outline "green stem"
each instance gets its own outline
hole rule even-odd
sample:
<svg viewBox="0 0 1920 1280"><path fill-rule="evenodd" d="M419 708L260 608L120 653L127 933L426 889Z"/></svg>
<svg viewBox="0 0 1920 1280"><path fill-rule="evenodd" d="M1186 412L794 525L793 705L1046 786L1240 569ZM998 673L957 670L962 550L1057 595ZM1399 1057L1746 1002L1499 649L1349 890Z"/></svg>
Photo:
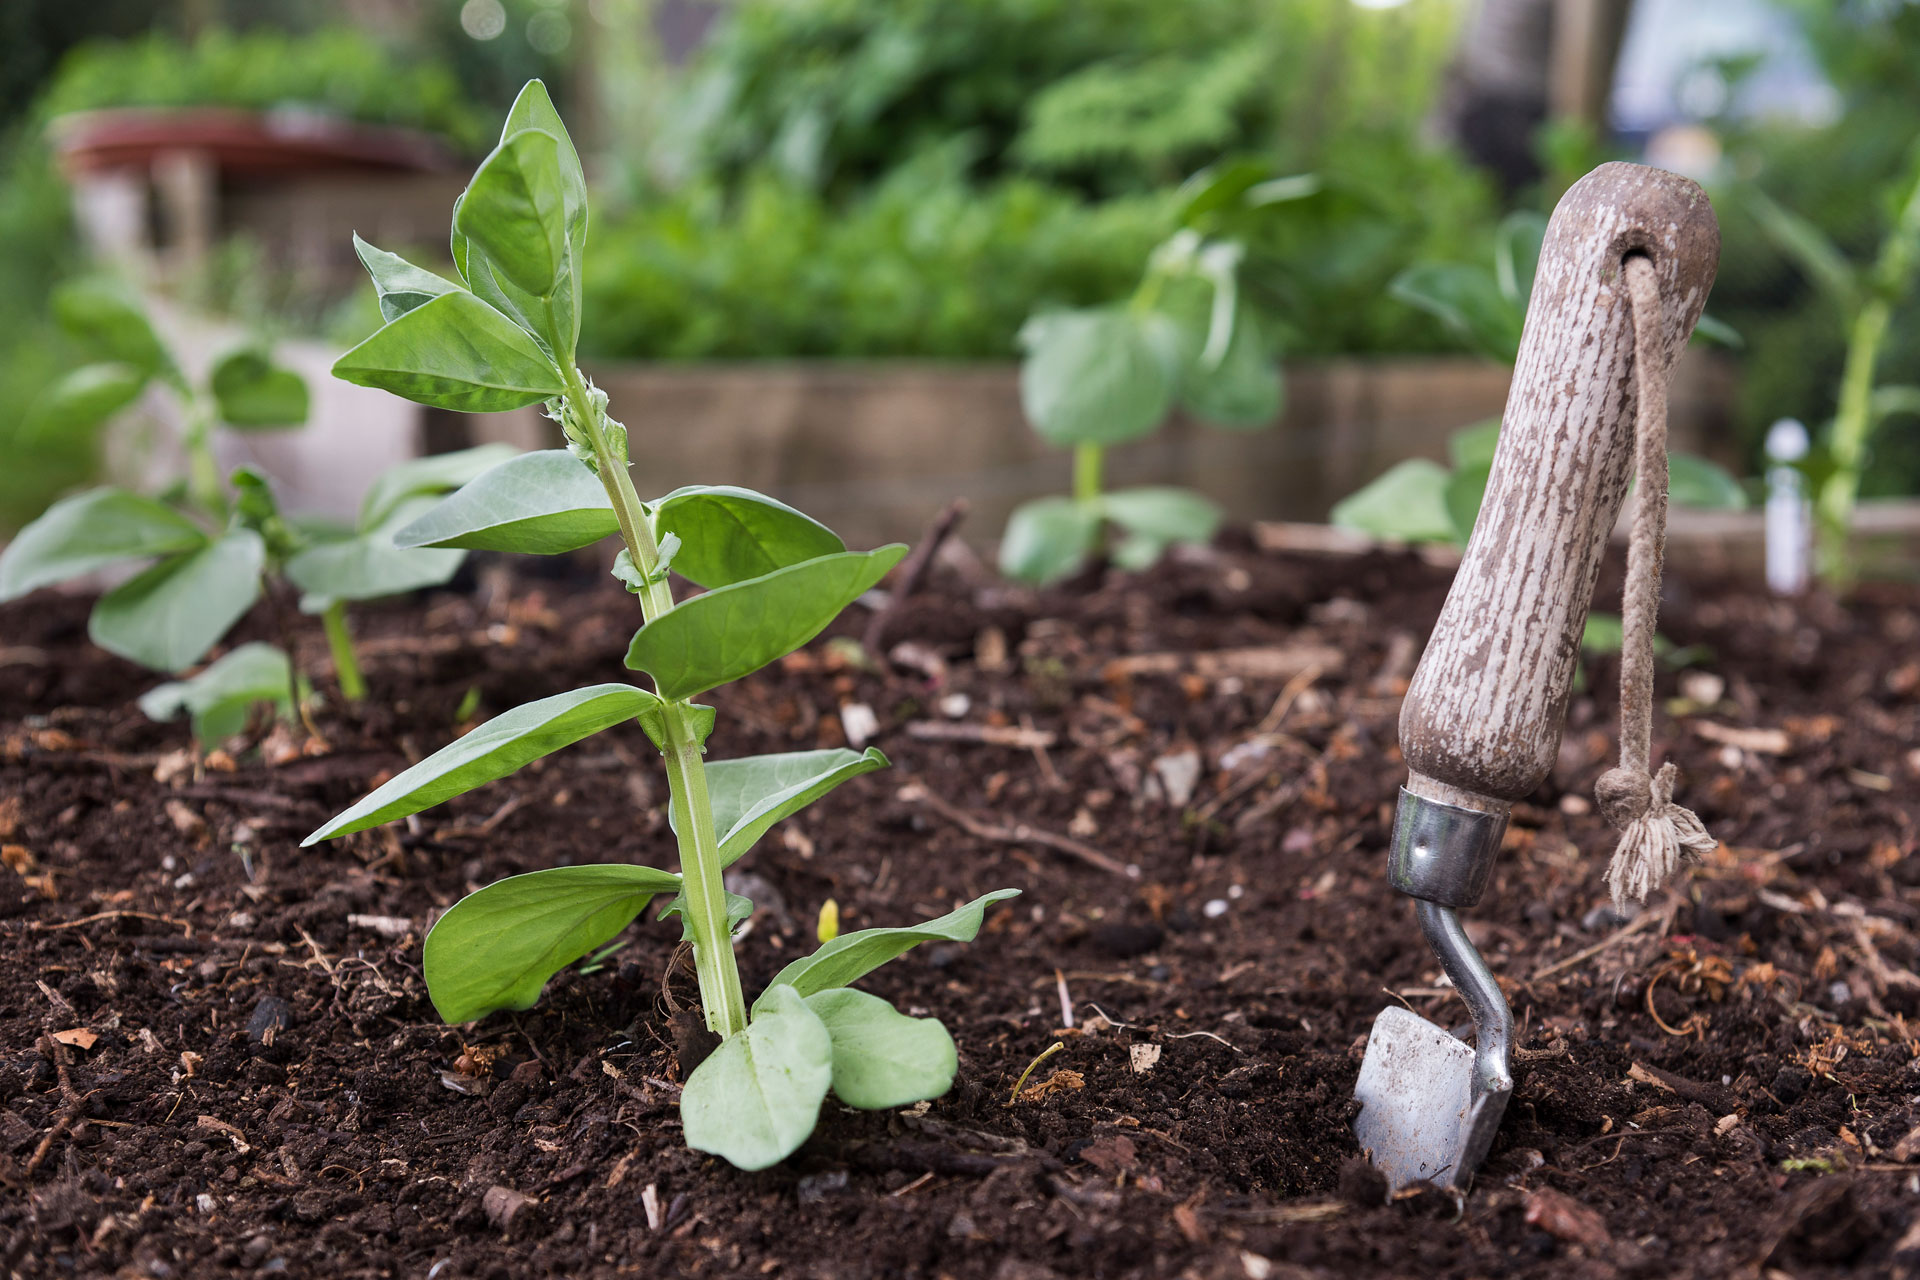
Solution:
<svg viewBox="0 0 1920 1280"><path fill-rule="evenodd" d="M345 601L335 600L323 613L323 623L341 693L349 703L358 703L366 697L367 689L352 642L345 612Z"/></svg>
<svg viewBox="0 0 1920 1280"><path fill-rule="evenodd" d="M746 1028L747 1010L733 949L719 849L704 768L702 740L693 710L685 699L666 702L667 741L664 751L680 855L685 916L694 940L695 962L707 1027L726 1038ZM633 486L626 457L613 457L601 416L578 370L569 365L564 372L567 399L586 434L633 565L648 583L640 597L643 615L649 623L675 606L670 586L659 572L659 548L648 515Z"/></svg>
<svg viewBox="0 0 1920 1280"><path fill-rule="evenodd" d="M188 494L194 506L211 516L225 517L227 506L211 441L212 415L201 397L189 393L186 397L186 417L184 443L188 464Z"/></svg>
<svg viewBox="0 0 1920 1280"><path fill-rule="evenodd" d="M1102 494L1104 446L1083 443L1075 446L1073 468L1073 495L1076 500L1084 502L1096 501Z"/></svg>
<svg viewBox="0 0 1920 1280"><path fill-rule="evenodd" d="M1853 318L1830 446L1833 467L1818 496L1823 575L1838 586L1848 586L1854 572L1847 544L1868 444L1875 426L1874 399L1876 366L1896 306L1910 288L1920 250L1920 168L1915 167L1895 224L1883 243L1871 278L1871 292Z"/></svg>

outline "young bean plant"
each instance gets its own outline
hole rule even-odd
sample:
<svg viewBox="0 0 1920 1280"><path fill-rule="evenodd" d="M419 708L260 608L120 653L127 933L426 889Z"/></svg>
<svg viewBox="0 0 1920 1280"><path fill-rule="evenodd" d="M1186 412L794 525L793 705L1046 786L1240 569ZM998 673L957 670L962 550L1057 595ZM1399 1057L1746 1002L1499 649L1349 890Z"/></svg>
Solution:
<svg viewBox="0 0 1920 1280"><path fill-rule="evenodd" d="M908 1017L850 984L923 941L973 939L987 906L1017 891L992 892L922 925L838 934L780 971L749 1007L737 969L732 936L753 905L725 889L722 872L774 824L850 779L888 764L880 751L823 750L705 762L715 712L694 698L771 663L809 641L902 558L902 545L852 553L833 532L787 505L743 488L697 486L641 501L629 470L628 433L574 363L588 198L577 154L542 84L533 81L514 103L499 142L453 208L453 281L362 243L358 249L377 286L387 324L337 363L336 375L438 407L484 412L541 403L561 425L568 447L522 455L481 475L395 535L401 546L560 553L619 536L615 575L638 600L643 623L631 640L625 664L651 678L653 689L609 682L549 697L504 713L398 775L311 835L308 845L416 813L604 729L635 720L664 757L681 871L620 863L553 868L507 878L464 897L436 922L424 943L423 972L435 1008L449 1024L531 1006L554 973L606 945L659 896L692 946L705 1023L721 1042L686 1078L681 1108L687 1143L753 1170L781 1160L809 1136L829 1088L852 1107L887 1108L935 1097L949 1088L958 1061L951 1037L935 1019ZM669 570L706 591L676 600Z"/></svg>
<svg viewBox="0 0 1920 1280"><path fill-rule="evenodd" d="M446 582L466 553L395 548L390 535L444 493L513 453L500 445L405 462L376 478L352 530L284 518L264 476L245 466L222 478L211 438L216 425L246 431L298 427L308 418L308 388L298 373L279 365L258 344L246 343L217 358L203 380L190 377L130 290L101 279L64 284L53 297L56 319L94 358L57 381L27 412L31 431L67 433L90 432L155 388L172 398L183 427L185 474L151 496L115 486L98 487L60 500L22 530L0 557L0 601L115 566L147 562L145 570L103 594L89 616L89 636L102 648L156 670L178 673L197 664L280 578L302 593L302 609L321 615L343 693L351 702L364 695L364 685L348 636L345 604ZM239 647L188 680L159 686L140 702L158 720L189 711L197 739L209 743L238 730L254 702L271 702L290 715L302 698L285 651L260 644Z"/></svg>
<svg viewBox="0 0 1920 1280"><path fill-rule="evenodd" d="M1001 542L1000 567L1008 576L1042 584L1074 575L1103 549L1109 522L1123 531L1111 559L1123 568L1142 569L1154 564L1171 544L1211 541L1223 516L1216 503L1190 490L1156 485L1107 492L1103 483L1105 451L1155 431L1176 407L1223 428L1258 429L1271 425L1280 413L1283 387L1260 321L1238 287L1243 248L1236 240L1212 234L1223 213L1253 210L1299 198L1315 189L1312 178L1265 179L1258 166L1234 165L1189 184L1177 232L1154 251L1133 297L1119 305L1035 314L1019 333L1025 353L1020 380L1023 409L1036 432L1049 443L1073 448L1072 494L1031 500L1013 511Z"/></svg>

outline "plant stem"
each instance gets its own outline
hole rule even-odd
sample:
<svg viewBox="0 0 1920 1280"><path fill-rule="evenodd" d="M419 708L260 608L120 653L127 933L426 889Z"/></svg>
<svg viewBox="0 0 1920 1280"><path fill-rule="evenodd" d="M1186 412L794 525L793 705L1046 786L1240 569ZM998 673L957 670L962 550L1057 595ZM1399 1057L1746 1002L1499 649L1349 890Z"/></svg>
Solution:
<svg viewBox="0 0 1920 1280"><path fill-rule="evenodd" d="M1911 285L1920 248L1920 163L1916 163L1907 180L1908 184L1895 223L1883 243L1870 280L1871 291L1853 318L1830 446L1833 468L1818 497L1823 575L1840 587L1848 585L1854 572L1847 543L1867 446L1875 426L1874 381L1876 366L1894 310Z"/></svg>
<svg viewBox="0 0 1920 1280"><path fill-rule="evenodd" d="M1073 495L1076 500L1083 502L1095 501L1101 496L1104 447L1097 444L1082 443L1075 446L1073 469Z"/></svg>
<svg viewBox="0 0 1920 1280"><path fill-rule="evenodd" d="M186 397L186 415L184 443L188 464L188 493L193 505L213 517L225 517L227 506L211 441L212 420L210 412L202 398L188 393Z"/></svg>
<svg viewBox="0 0 1920 1280"><path fill-rule="evenodd" d="M702 1004L708 1028L726 1038L746 1028L747 1010L733 949L719 849L704 768L702 738L687 700L668 700L665 709L667 742L663 750L668 769L670 800L679 845L685 915L692 936ZM577 369L570 365L564 370L568 403L586 433L633 566L648 583L640 595L643 615L649 623L675 607L670 585L659 572L659 549L649 518L633 486L626 457L613 456L602 416Z"/></svg>
<svg viewBox="0 0 1920 1280"><path fill-rule="evenodd" d="M354 649L345 613L345 601L336 600L323 612L323 624L343 697L350 703L360 702L366 697L367 689Z"/></svg>

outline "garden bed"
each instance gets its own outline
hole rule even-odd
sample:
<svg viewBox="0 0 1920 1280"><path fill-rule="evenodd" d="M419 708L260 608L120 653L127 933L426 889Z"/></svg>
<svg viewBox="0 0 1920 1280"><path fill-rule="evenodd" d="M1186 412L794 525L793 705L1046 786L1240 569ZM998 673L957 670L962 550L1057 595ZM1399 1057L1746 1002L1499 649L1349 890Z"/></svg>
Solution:
<svg viewBox="0 0 1920 1280"><path fill-rule="evenodd" d="M45 594L0 610L0 937L0 1262L23 1274L434 1276L667 1274L857 1276L1721 1275L1770 1264L1800 1277L1920 1264L1916 1053L1920 901L1920 593L1868 588L1853 606L1780 603L1675 575L1662 633L1712 652L1691 677L1663 674L1670 713L1658 730L1721 851L1632 923L1608 912L1599 875L1614 838L1586 801L1611 752L1614 663L1590 661L1554 777L1518 809L1494 886L1471 923L1521 1021L1513 1103L1463 1216L1435 1195L1386 1206L1348 1131L1363 1034L1389 998L1448 1023L1465 1020L1382 867L1396 785L1398 703L1448 575L1414 556L1280 556L1239 545L1038 597L947 567L889 625L886 671L862 670L825 642L720 692L715 757L843 744L848 703L870 708L895 769L850 784L771 832L740 867L761 910L740 954L749 990L810 945L821 901L837 899L844 929L922 919L1002 884L1022 887L970 947L924 946L868 982L904 1010L937 1013L961 1047L956 1089L918 1114L828 1110L813 1140L781 1167L747 1175L682 1146L675 1102L694 982L667 929L641 926L595 973L563 973L536 1009L456 1030L438 1025L419 976L419 940L435 912L496 876L574 861L672 862L663 777L637 725L612 731L408 823L301 851L298 839L384 776L447 741L470 689L484 715L618 673L637 614L586 569L575 581L486 566L474 591L361 615L374 701L362 717L322 711L323 754L278 737L259 754L192 767L181 727L147 723L130 703L154 678L84 644L85 601Z"/></svg>

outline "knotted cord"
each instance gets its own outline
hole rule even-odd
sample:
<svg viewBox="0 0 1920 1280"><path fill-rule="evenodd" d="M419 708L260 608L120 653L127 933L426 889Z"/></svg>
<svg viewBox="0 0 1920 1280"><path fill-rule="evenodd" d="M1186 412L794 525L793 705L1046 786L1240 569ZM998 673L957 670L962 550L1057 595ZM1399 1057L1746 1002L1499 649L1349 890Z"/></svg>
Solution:
<svg viewBox="0 0 1920 1280"><path fill-rule="evenodd" d="M1695 861L1718 845L1695 814L1672 801L1677 772L1671 761L1651 772L1651 732L1654 695L1654 644L1664 552L1669 483L1667 445L1667 367L1662 309L1655 269L1647 257L1635 253L1623 263L1633 322L1636 402L1636 494L1623 603L1620 763L1599 778L1594 795L1600 810L1621 833L1606 879L1617 909L1630 900L1640 902L1671 879L1683 864Z"/></svg>

